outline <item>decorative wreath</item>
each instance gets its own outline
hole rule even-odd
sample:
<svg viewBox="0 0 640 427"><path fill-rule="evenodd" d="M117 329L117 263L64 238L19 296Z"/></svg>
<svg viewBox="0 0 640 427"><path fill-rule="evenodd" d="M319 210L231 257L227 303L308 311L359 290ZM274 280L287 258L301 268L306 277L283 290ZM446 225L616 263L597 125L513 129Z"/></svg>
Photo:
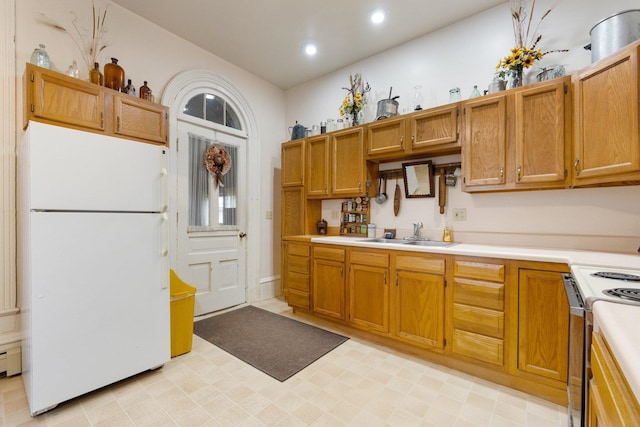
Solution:
<svg viewBox="0 0 640 427"><path fill-rule="evenodd" d="M225 186L222 182L222 176L229 172L232 163L229 154L223 146L211 144L207 149L205 153L205 164L208 171L216 177L216 186Z"/></svg>

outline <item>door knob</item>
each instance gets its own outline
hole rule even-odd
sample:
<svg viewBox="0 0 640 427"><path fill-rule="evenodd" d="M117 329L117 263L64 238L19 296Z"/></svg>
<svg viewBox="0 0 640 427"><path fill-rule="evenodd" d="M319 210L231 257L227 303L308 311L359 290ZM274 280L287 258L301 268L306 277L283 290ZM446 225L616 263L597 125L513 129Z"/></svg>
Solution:
<svg viewBox="0 0 640 427"><path fill-rule="evenodd" d="M239 235L240 238L244 238L246 235L246 233L244 232L240 232Z"/></svg>

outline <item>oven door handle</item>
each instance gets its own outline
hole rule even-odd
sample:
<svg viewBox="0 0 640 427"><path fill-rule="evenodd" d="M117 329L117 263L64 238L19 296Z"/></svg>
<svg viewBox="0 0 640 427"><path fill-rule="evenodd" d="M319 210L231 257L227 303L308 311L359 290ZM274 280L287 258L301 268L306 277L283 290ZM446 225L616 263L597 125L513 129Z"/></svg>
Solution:
<svg viewBox="0 0 640 427"><path fill-rule="evenodd" d="M566 273L563 277L563 281L567 298L569 305L571 314L576 316L585 317L585 307L581 297L577 288L576 287L575 280L572 275Z"/></svg>

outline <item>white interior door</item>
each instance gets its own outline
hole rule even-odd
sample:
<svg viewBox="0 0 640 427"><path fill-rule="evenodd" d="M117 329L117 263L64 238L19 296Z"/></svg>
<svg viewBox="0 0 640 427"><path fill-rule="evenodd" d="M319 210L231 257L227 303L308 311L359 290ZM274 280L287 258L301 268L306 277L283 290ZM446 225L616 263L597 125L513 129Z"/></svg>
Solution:
<svg viewBox="0 0 640 427"><path fill-rule="evenodd" d="M195 315L205 314L246 302L246 251L245 236L247 212L246 155L246 139L241 132L211 123L206 124L186 120L178 120L177 174L177 247L178 273L182 279L196 287ZM215 175L206 170L205 153L210 145L223 148L231 160L231 168L222 178L221 185L217 184Z"/></svg>

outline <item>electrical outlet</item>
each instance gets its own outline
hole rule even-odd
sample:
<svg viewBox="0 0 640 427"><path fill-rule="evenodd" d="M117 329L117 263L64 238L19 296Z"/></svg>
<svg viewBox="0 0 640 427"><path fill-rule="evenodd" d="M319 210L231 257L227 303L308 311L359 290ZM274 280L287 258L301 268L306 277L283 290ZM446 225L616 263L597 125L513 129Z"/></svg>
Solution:
<svg viewBox="0 0 640 427"><path fill-rule="evenodd" d="M335 210L332 210L331 213L331 219L334 220L338 220L339 218L339 211Z"/></svg>
<svg viewBox="0 0 640 427"><path fill-rule="evenodd" d="M456 221L466 221L467 217L467 213L466 208L457 208L453 209L453 219Z"/></svg>
<svg viewBox="0 0 640 427"><path fill-rule="evenodd" d="M272 219L273 217L273 212L271 211L266 211L266 219Z"/></svg>

